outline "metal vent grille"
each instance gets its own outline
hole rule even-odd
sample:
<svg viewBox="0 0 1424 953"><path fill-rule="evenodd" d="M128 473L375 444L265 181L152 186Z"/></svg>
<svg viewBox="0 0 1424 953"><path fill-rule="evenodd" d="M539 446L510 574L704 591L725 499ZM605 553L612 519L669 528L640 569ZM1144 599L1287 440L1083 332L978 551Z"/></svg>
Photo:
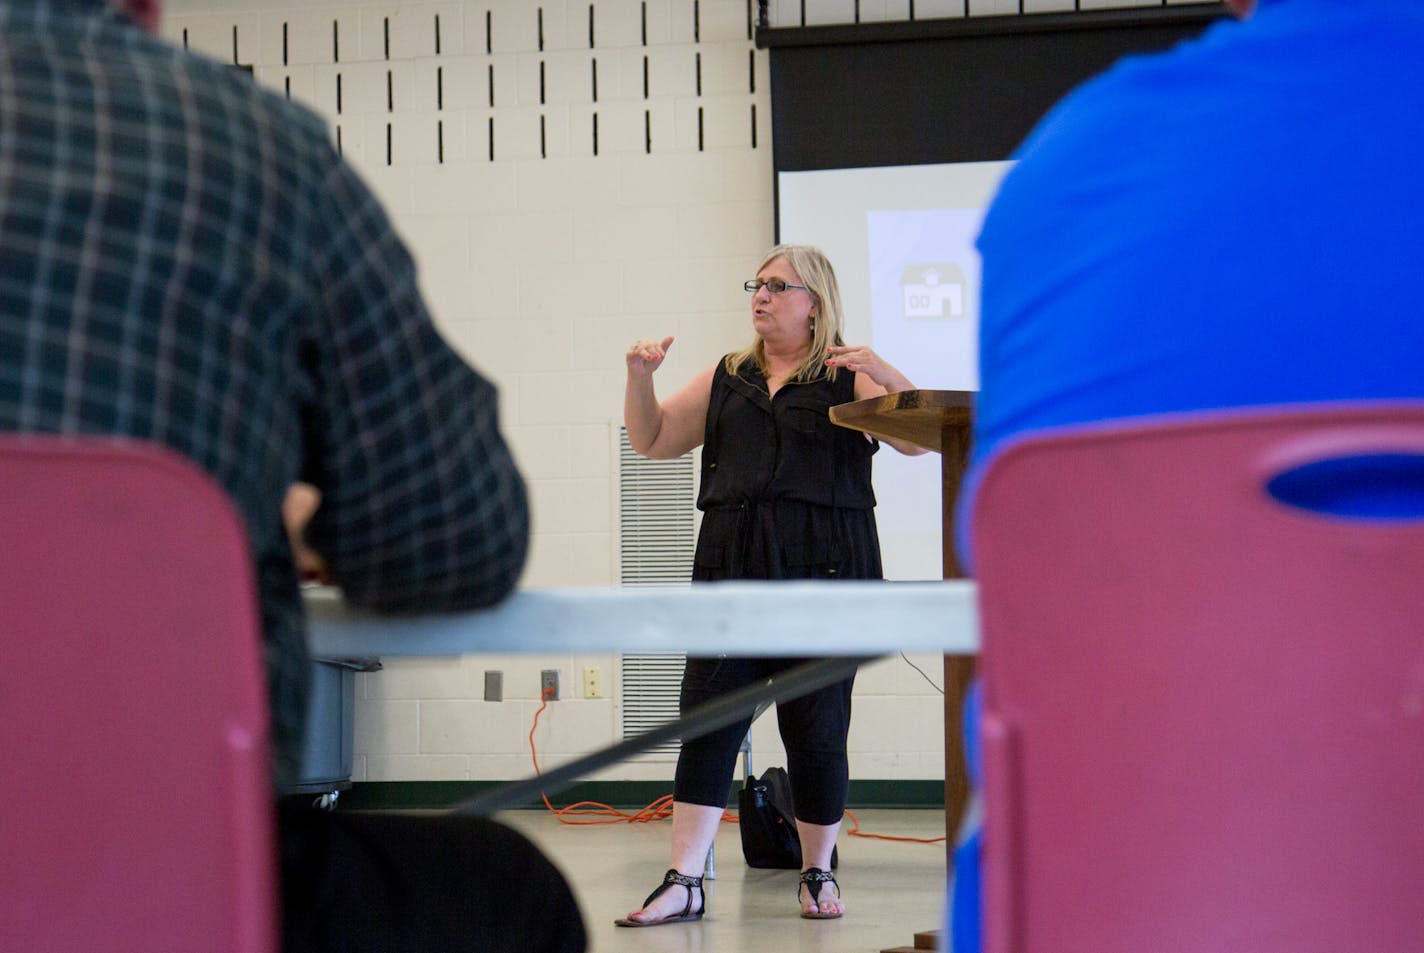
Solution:
<svg viewBox="0 0 1424 953"><path fill-rule="evenodd" d="M697 467L694 452L671 460L649 460L632 451L624 426L617 427L619 578L621 586L642 588L689 585L698 516L695 506ZM675 719L678 713L678 696L685 655L681 653L661 654L626 654L621 657L621 716L623 737L631 737ZM652 748L638 756L638 760L663 762L675 760L679 745L674 742Z"/></svg>
<svg viewBox="0 0 1424 953"><path fill-rule="evenodd" d="M628 441L625 427L618 427L619 554L620 584L626 587L687 585L690 579L695 541L695 491L696 475L693 452L671 460L650 460L634 452Z"/></svg>

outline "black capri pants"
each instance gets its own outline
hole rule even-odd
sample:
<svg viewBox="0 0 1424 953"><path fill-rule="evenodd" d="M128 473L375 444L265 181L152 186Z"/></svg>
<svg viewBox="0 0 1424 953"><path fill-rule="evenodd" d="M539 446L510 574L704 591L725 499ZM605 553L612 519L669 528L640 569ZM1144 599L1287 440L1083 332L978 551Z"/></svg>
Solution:
<svg viewBox="0 0 1424 953"><path fill-rule="evenodd" d="M847 740L851 713L853 677L777 705L778 726L788 757L787 767L797 819L819 825L832 825L842 820L848 792ZM674 800L713 807L727 806L737 755L753 719L749 713L744 719L702 737L683 741L675 773ZM683 712L808 661L802 658L688 657L680 693L680 708Z"/></svg>

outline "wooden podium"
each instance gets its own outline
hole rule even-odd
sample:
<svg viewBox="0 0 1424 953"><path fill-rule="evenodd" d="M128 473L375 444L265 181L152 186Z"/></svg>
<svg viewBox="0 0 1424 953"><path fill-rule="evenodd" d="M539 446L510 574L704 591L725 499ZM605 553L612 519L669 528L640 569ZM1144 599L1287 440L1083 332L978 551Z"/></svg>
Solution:
<svg viewBox="0 0 1424 953"><path fill-rule="evenodd" d="M911 390L830 407L831 422L881 438L889 437L905 440L941 454L942 494L942 569L945 580L962 576L955 549L954 517L958 495L969 455L972 391ZM954 840L968 796L968 780L960 728L964 696L973 673L973 656L946 655L944 659L945 767L945 817L947 841L947 863L952 862Z"/></svg>

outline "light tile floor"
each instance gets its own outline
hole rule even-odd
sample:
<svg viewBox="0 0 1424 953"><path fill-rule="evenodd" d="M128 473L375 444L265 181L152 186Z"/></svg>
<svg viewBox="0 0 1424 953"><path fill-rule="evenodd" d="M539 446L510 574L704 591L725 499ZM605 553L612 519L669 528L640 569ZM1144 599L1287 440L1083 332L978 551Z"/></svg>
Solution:
<svg viewBox="0 0 1424 953"><path fill-rule="evenodd" d="M548 811L515 811L498 817L530 838L560 867L574 888L589 933L591 953L871 953L913 945L915 934L940 929L946 888L945 845L895 842L840 835L838 876L844 887L847 915L836 921L800 920L795 896L796 872L748 869L742 857L737 826L724 822L715 842L716 877L707 890L708 915L700 922L639 929L617 928L612 921L631 911L659 883L666 868L670 822L584 826L563 825ZM935 837L943 835L943 813L936 810L856 810L862 831L898 836Z"/></svg>

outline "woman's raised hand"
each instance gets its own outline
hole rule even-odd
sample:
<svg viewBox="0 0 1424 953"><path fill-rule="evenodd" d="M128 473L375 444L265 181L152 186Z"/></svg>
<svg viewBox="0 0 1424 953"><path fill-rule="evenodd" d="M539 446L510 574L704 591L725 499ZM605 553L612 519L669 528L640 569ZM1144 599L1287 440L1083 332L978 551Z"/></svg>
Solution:
<svg viewBox="0 0 1424 953"><path fill-rule="evenodd" d="M638 376L649 376L659 368L674 340L674 336L668 336L660 342L649 340L638 340L627 350L626 361L630 374Z"/></svg>
<svg viewBox="0 0 1424 953"><path fill-rule="evenodd" d="M914 388L901 372L884 360L868 346L832 346L827 349L828 356L825 362L828 366L837 366L865 375L891 392Z"/></svg>

